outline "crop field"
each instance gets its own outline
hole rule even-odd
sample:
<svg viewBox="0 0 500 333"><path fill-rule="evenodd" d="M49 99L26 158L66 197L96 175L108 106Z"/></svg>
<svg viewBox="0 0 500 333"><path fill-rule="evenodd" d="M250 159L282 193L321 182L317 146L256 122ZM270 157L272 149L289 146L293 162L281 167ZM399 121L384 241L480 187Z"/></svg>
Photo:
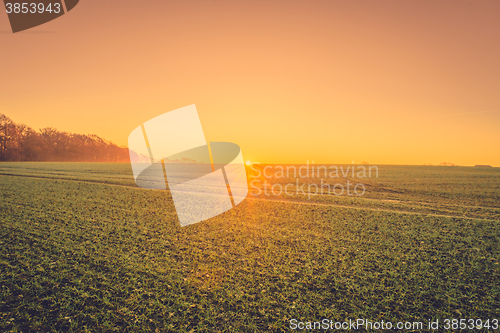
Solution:
<svg viewBox="0 0 500 333"><path fill-rule="evenodd" d="M358 178L349 173L323 179L313 176L298 179L295 175L276 176L279 168L271 165L265 178L263 165L248 167L250 193L246 200L233 209L208 220L181 229L169 191L140 189L135 185L129 164L77 163L0 163L0 332L290 332L290 320L314 322L326 319L340 322L362 318L373 321L398 322L423 322L425 329L429 320L461 319L500 319L500 168L416 166L377 166L377 176ZM320 193L319 189L329 185L347 186L347 181L365 186L363 195ZM275 193L266 194L266 181ZM280 190L289 185L289 195ZM405 331L422 331L414 327Z"/></svg>

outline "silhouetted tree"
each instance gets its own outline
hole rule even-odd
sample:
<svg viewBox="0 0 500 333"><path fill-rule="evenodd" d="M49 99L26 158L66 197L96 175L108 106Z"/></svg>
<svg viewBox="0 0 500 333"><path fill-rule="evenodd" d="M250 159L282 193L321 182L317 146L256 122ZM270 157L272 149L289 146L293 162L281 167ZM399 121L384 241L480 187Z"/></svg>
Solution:
<svg viewBox="0 0 500 333"><path fill-rule="evenodd" d="M53 128L49 127L41 129L38 132L23 124L15 124L11 119L0 113L0 161L48 161L71 162L129 162L129 154L127 148L119 147L113 143L103 139L96 135L90 135L76 134L59 131Z"/></svg>

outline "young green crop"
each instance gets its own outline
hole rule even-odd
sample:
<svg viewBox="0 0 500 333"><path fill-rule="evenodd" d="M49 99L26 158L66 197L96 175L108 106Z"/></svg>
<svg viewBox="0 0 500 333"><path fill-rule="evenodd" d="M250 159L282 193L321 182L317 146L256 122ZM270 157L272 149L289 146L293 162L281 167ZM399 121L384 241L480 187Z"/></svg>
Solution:
<svg viewBox="0 0 500 333"><path fill-rule="evenodd" d="M137 332L146 331L188 332L192 331L251 332L289 331L289 321L294 318L300 321L340 320L362 318L390 321L425 321L432 318L500 318L500 292L499 241L500 235L498 170L481 171L470 168L420 167L380 167L380 178L370 180L371 186L365 197L317 196L308 201L303 197L249 197L234 209L212 219L184 228L179 227L173 203L168 191L145 190L136 187L127 164L31 163L1 163L0 171L0 331L42 332L47 331Z"/></svg>

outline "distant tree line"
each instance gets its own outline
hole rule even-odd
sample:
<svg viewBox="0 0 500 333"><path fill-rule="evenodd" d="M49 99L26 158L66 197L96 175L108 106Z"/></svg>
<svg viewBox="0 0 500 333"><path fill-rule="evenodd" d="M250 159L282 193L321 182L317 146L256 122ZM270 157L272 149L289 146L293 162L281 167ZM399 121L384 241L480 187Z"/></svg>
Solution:
<svg viewBox="0 0 500 333"><path fill-rule="evenodd" d="M0 113L0 161L45 161L68 162L130 162L128 149L119 147L111 142L103 139L96 135L86 135L63 132L50 127L44 128L37 131L23 124L16 124L11 119Z"/></svg>

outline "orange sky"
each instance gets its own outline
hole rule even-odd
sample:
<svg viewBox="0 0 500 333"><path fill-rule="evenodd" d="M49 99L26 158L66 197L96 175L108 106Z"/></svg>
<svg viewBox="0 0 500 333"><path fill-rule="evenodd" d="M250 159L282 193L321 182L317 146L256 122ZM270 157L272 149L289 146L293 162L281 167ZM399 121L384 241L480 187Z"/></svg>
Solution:
<svg viewBox="0 0 500 333"><path fill-rule="evenodd" d="M228 141L240 144L245 159L265 163L346 163L367 161L376 164L414 164L450 162L462 165L489 164L500 167L500 0L437 0L245 1L166 1L84 0L67 15L36 28L15 34L11 33L6 14L0 14L0 113L36 128L51 126L65 131L96 134L125 146L130 132L141 123L167 111L192 104L197 106L207 141Z"/></svg>

